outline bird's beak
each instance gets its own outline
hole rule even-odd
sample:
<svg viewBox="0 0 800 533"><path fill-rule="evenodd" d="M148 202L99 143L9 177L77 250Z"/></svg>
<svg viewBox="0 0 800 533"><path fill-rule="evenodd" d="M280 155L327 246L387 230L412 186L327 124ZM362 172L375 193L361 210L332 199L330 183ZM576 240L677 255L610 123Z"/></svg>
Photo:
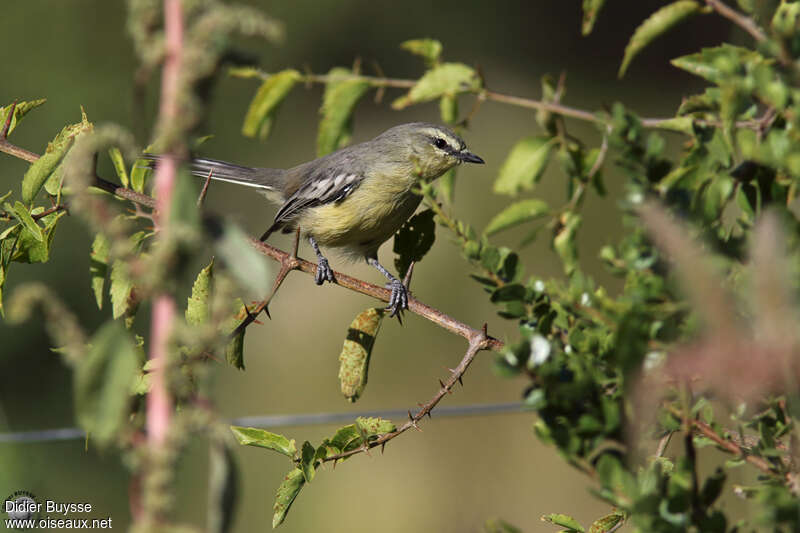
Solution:
<svg viewBox="0 0 800 533"><path fill-rule="evenodd" d="M480 157L472 153L467 150L464 150L458 153L459 159L463 162L473 163L480 164L485 164L484 160Z"/></svg>

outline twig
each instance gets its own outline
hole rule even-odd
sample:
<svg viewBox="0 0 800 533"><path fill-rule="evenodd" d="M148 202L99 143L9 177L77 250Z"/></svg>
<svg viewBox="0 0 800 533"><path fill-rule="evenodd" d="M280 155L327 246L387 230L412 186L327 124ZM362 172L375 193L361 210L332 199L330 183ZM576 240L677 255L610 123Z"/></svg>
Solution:
<svg viewBox="0 0 800 533"><path fill-rule="evenodd" d="M477 330L469 339L469 346L467 351L459 364L452 372L449 378L445 382L440 381L440 387L434 395L427 403L423 404L417 413L412 416L409 410L409 420L399 428L392 432L381 435L377 439L366 442L358 448L337 454L325 457L324 462L336 461L357 454L365 452L378 446L382 447L389 441L412 428L419 429L418 424L426 415L430 416L431 412L446 394L450 393L454 385L459 382L479 351L490 348L491 340L486 331L486 324L482 330Z"/></svg>
<svg viewBox="0 0 800 533"><path fill-rule="evenodd" d="M724 17L730 20L752 36L758 42L762 42L766 40L767 36L755 22L754 20L742 14L730 7L720 0L705 0L708 5Z"/></svg>
<svg viewBox="0 0 800 533"><path fill-rule="evenodd" d="M206 178L203 186L198 198L197 203L197 207L201 207L204 202L207 195L208 189L212 179L213 175L213 169L211 169L208 174Z"/></svg>

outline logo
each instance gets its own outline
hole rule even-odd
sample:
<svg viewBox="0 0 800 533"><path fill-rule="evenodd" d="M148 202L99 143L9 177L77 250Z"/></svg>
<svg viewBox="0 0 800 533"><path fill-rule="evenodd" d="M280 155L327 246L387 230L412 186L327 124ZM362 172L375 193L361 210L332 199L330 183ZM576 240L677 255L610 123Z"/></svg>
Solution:
<svg viewBox="0 0 800 533"><path fill-rule="evenodd" d="M7 515L6 526L10 529L23 529L32 528L40 514L42 504L37 501L33 493L23 490L15 492L6 498L3 504L3 512Z"/></svg>

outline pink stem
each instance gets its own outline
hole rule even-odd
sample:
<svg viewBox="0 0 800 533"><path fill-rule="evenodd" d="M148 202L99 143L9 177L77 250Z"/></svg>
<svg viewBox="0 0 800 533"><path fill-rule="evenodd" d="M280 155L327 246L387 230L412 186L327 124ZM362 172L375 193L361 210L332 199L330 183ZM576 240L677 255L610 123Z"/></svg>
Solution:
<svg viewBox="0 0 800 533"><path fill-rule="evenodd" d="M164 443L169 427L172 410L172 405L165 376L167 369L169 356L169 336L174 321L176 305L172 295L162 293L155 296L152 309L151 328L151 343L149 357L152 362L151 389L147 397L147 430L148 440L151 446L159 446ZM166 42L166 56L163 71L159 120L162 124L171 122L178 114L178 105L177 98L182 52L183 28L181 0L164 0L164 7ZM168 234L169 215L178 163L174 147L165 154L156 171L154 189L156 200L155 222L162 237Z"/></svg>

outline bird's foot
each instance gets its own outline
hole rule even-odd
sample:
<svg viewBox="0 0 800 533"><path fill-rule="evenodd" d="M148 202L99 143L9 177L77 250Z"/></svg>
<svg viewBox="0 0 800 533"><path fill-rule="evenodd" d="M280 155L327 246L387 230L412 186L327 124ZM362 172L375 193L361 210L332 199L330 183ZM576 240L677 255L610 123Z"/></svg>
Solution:
<svg viewBox="0 0 800 533"><path fill-rule="evenodd" d="M385 287L391 291L390 299L388 305L384 310L391 311L390 317L396 316L400 317L403 310L408 309L408 288L398 279L392 279Z"/></svg>
<svg viewBox="0 0 800 533"><path fill-rule="evenodd" d="M318 285L322 285L326 281L335 282L334 272L329 265L328 260L323 257L319 257L315 277L315 283Z"/></svg>

